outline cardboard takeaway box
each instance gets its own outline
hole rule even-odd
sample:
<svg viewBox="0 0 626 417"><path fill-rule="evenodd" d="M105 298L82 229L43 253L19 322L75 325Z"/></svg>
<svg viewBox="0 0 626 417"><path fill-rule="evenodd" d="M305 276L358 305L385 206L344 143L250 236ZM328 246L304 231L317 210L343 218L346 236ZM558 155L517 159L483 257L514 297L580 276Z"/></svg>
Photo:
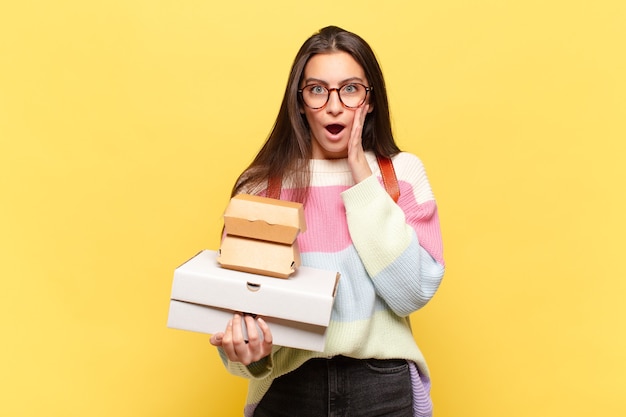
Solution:
<svg viewBox="0 0 626 417"><path fill-rule="evenodd" d="M260 315L270 326L275 345L286 346L317 351L323 351L339 276L337 272L301 267L288 279L280 279L219 267L216 251L204 250L176 269L174 275L167 327L211 334L224 331L227 323L231 319L234 312L240 312Z"/></svg>
<svg viewBox="0 0 626 417"><path fill-rule="evenodd" d="M218 261L223 267L248 272L280 278L287 278L294 273L301 263L299 248L296 240L298 233L306 231L306 224L302 204L294 202L244 194L232 197L224 213L225 236L220 247Z"/></svg>
<svg viewBox="0 0 626 417"><path fill-rule="evenodd" d="M246 194L238 194L231 199L224 213L224 223L226 232L231 235L291 245L295 240L299 232L306 232L306 225L302 203L293 202Z"/></svg>

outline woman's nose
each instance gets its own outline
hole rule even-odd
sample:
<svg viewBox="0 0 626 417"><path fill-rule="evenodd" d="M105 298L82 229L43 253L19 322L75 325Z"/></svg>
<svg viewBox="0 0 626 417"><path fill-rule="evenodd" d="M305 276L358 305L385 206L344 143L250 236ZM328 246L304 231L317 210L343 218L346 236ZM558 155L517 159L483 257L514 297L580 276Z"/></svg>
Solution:
<svg viewBox="0 0 626 417"><path fill-rule="evenodd" d="M326 107L327 112L334 114L338 114L343 110L343 106L339 96L339 92L336 88L329 91L329 100Z"/></svg>

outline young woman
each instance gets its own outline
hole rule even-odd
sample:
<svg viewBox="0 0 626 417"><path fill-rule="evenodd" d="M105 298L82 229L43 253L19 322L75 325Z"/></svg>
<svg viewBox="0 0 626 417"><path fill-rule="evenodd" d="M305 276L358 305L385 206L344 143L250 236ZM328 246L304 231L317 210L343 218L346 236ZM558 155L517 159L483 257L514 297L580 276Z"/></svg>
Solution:
<svg viewBox="0 0 626 417"><path fill-rule="evenodd" d="M416 156L399 150L392 135L385 84L380 67L370 46L361 37L337 27L327 27L312 36L303 44L294 61L278 117L266 142L254 160L236 182L232 194L245 193L268 195L304 203L307 231L298 237L303 266L340 271L341 276L323 353L272 345L271 328L260 318L235 315L224 331L211 337L229 371L250 379L245 416L265 417L324 416L431 416L429 371L411 332L409 315L424 306L438 289L444 272L441 238L436 204L422 164ZM377 160L380 156L392 159L400 193L397 203L385 189ZM249 342L244 341L242 329L244 323L249 330Z"/></svg>

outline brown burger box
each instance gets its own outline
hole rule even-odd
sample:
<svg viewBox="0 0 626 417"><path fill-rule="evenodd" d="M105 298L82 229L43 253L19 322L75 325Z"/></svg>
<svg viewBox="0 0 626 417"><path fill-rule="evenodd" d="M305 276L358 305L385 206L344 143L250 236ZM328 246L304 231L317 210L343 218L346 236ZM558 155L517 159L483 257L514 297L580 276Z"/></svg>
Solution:
<svg viewBox="0 0 626 417"><path fill-rule="evenodd" d="M298 233L307 231L302 203L293 202L246 194L238 194L231 199L224 213L224 224L226 233L230 235L290 245L294 242Z"/></svg>
<svg viewBox="0 0 626 417"><path fill-rule="evenodd" d="M288 201L244 194L240 194L232 198L224 213L225 236L219 250L218 262L225 268L248 272L280 278L287 278L294 273L301 263L299 250L296 237L307 229L302 204Z"/></svg>

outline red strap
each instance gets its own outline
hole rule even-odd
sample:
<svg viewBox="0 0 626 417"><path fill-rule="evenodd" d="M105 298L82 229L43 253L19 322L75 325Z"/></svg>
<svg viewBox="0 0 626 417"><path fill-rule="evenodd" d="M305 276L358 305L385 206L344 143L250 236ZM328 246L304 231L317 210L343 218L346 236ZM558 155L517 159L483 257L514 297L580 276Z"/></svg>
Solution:
<svg viewBox="0 0 626 417"><path fill-rule="evenodd" d="M390 158L381 156L377 156L377 160L380 170L384 186L387 192L397 204L400 195L400 191L393 164ZM277 177L270 177L268 181L268 186L266 192L266 196L269 198L280 199L282 180Z"/></svg>
<svg viewBox="0 0 626 417"><path fill-rule="evenodd" d="M387 192L397 204L400 195L400 191L399 186L395 172L393 164L390 158L381 156L377 156L377 160L380 170L384 186Z"/></svg>
<svg viewBox="0 0 626 417"><path fill-rule="evenodd" d="M270 177L268 180L268 186L266 192L266 197L276 199L280 199L281 188L282 184L282 178L278 177Z"/></svg>

